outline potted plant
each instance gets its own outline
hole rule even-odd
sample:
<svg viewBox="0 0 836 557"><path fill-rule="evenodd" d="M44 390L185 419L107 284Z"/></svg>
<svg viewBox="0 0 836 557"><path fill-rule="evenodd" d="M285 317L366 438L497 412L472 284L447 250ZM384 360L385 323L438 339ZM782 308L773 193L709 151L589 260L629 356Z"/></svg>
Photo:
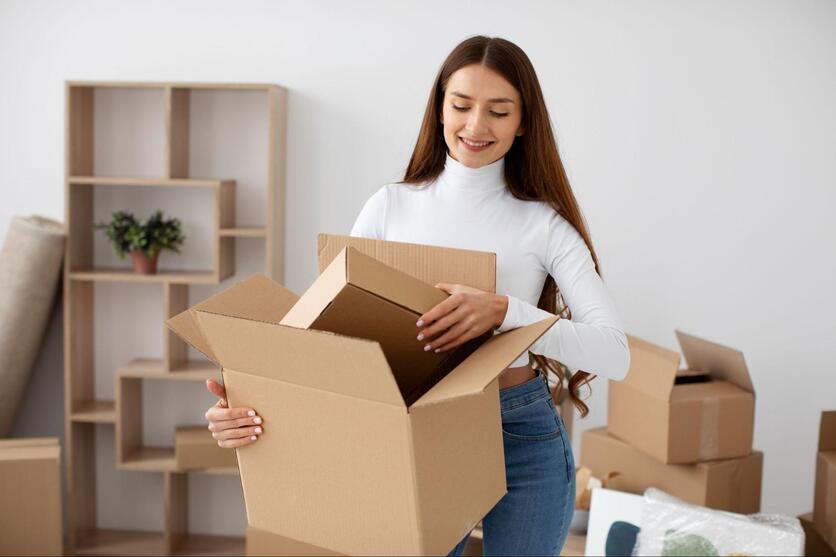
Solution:
<svg viewBox="0 0 836 557"><path fill-rule="evenodd" d="M179 253L179 249L183 244L185 237L182 233L181 221L176 218L164 219L162 210L158 210L144 222L137 221L133 214L123 211L113 212L111 222L95 224L94 228L103 229L108 239L112 242L115 252L120 258L124 258L126 254L131 254L133 262L134 271L139 274L156 274L158 257L161 250L169 250Z"/></svg>

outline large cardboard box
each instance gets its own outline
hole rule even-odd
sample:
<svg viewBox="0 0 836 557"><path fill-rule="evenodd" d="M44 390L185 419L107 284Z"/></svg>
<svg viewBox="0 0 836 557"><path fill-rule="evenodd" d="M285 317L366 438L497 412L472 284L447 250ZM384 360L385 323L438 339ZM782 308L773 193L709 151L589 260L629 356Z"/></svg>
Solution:
<svg viewBox="0 0 836 557"><path fill-rule="evenodd" d="M836 552L823 538L816 528L813 522L813 513L808 513L798 517L805 534L805 548L804 555L808 557L836 557Z"/></svg>
<svg viewBox="0 0 836 557"><path fill-rule="evenodd" d="M175 457L177 468L181 470L193 470L215 468L237 468L237 459L234 451L221 448L213 437L211 432L204 426L178 426L175 432Z"/></svg>
<svg viewBox="0 0 836 557"><path fill-rule="evenodd" d="M446 294L349 246L340 252L301 298L259 274L168 320L172 330L221 366L230 405L256 407L266 428L258 442L237 452L249 525L308 545L348 554L446 554L495 504L506 492L497 376L559 319L555 317L470 344L458 354L427 354L416 339L416 318L445 298Z"/></svg>
<svg viewBox="0 0 836 557"><path fill-rule="evenodd" d="M663 463L690 463L747 456L752 451L755 394L742 352L677 331L677 338L688 365L688 369L679 369L680 354L641 339L628 335L631 357L630 371L624 381L609 381L607 432L643 450Z"/></svg>
<svg viewBox="0 0 836 557"><path fill-rule="evenodd" d="M816 468L813 521L818 531L831 547L836 547L836 411L822 412L820 427L820 432Z"/></svg>
<svg viewBox="0 0 836 557"><path fill-rule="evenodd" d="M60 447L57 438L1 439L0 442L0 520L0 555L63 555L63 536L60 475Z"/></svg>
<svg viewBox="0 0 836 557"><path fill-rule="evenodd" d="M588 467L596 477L604 477L611 472L620 472L618 476L611 478L608 485L610 489L640 494L650 487L656 487L687 502L715 509L747 514L759 511L760 506L763 454L756 451L745 457L682 465L664 464L636 448L608 434L604 427L585 431L582 437L580 465Z"/></svg>
<svg viewBox="0 0 836 557"><path fill-rule="evenodd" d="M260 529L248 526L246 532L246 547L245 552L248 557L293 556L338 556L343 554L320 547L302 542Z"/></svg>

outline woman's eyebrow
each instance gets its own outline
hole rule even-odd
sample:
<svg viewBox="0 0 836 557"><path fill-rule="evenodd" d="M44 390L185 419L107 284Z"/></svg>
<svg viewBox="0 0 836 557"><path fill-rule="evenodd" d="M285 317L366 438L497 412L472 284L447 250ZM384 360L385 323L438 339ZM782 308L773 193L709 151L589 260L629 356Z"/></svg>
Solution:
<svg viewBox="0 0 836 557"><path fill-rule="evenodd" d="M495 103L514 103L513 99L502 97L504 98L493 98L488 100L488 102ZM468 100L475 100L471 96L455 91L449 93L453 96L459 97Z"/></svg>

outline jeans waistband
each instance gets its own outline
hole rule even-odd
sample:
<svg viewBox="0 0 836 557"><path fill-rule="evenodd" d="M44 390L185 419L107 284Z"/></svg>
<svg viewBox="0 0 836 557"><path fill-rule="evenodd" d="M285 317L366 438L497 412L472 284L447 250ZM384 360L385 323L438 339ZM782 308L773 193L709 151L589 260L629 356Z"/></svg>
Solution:
<svg viewBox="0 0 836 557"><path fill-rule="evenodd" d="M529 380L519 384L499 391L501 408L505 409L516 406L541 398L550 397L551 395L541 370L536 370L536 376Z"/></svg>

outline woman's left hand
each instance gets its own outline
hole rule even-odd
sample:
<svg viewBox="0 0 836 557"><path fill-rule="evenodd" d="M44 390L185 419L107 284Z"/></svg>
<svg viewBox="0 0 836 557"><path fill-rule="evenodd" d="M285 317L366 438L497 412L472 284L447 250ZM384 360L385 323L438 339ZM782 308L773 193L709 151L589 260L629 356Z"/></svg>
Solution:
<svg viewBox="0 0 836 557"><path fill-rule="evenodd" d="M483 334L487 331L500 325L505 318L508 300L506 296L491 293L467 286L457 284L439 283L434 286L448 292L450 296L421 316L417 323L419 330L418 340L426 343L424 347L425 351L433 350L439 352L449 350Z"/></svg>

